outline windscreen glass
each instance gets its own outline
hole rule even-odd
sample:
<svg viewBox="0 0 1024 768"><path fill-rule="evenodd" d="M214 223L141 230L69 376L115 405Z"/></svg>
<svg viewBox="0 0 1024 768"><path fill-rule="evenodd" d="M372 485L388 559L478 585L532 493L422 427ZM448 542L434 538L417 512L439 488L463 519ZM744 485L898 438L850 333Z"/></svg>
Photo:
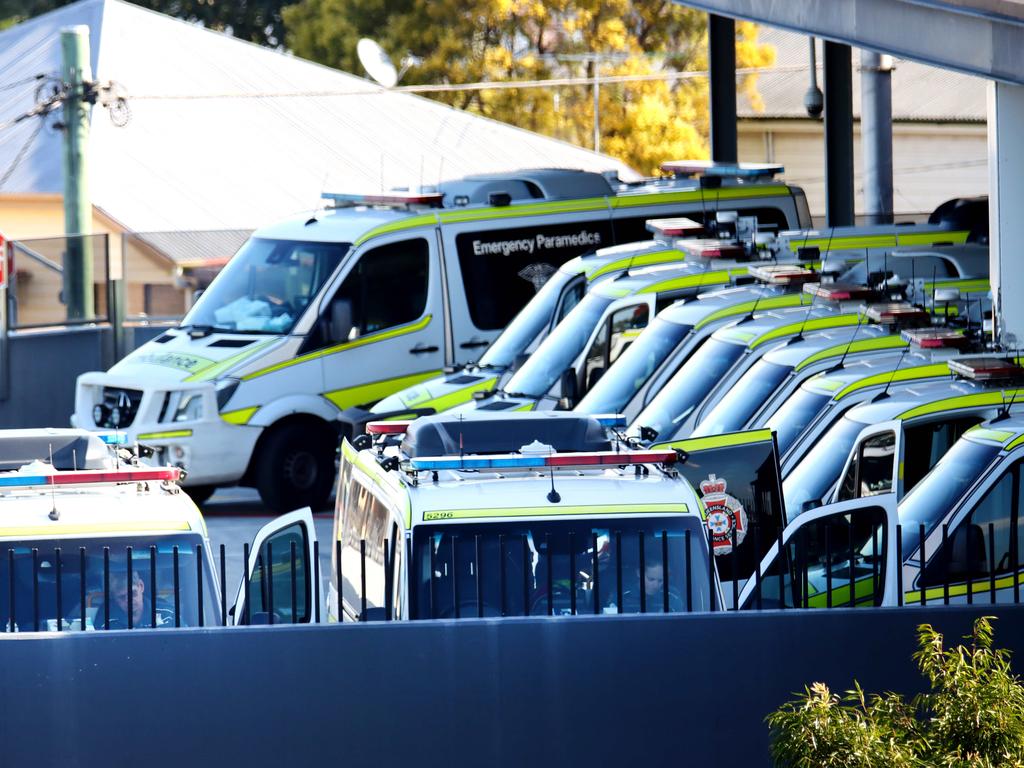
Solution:
<svg viewBox="0 0 1024 768"><path fill-rule="evenodd" d="M482 366L506 368L511 366L517 356L525 351L533 340L546 328L557 308L562 290L571 282L568 293L582 293L585 288L584 278L560 270L555 272L505 329L479 360Z"/></svg>
<svg viewBox="0 0 1024 768"><path fill-rule="evenodd" d="M214 280L182 322L183 327L196 326L239 333L262 333L287 334L328 279L335 271L350 247L348 243L323 243L250 238Z"/></svg>
<svg viewBox="0 0 1024 768"><path fill-rule="evenodd" d="M654 518L495 523L423 526L415 530L411 612L415 618L466 618L479 616L601 614L659 612L706 611L709 605L707 546L700 520L694 516Z"/></svg>
<svg viewBox="0 0 1024 768"><path fill-rule="evenodd" d="M956 443L924 478L908 492L899 505L899 516L902 527L904 552L908 555L916 549L920 540L920 526L924 524L926 537L964 495L982 476L1001 451L1001 446L994 444L961 439Z"/></svg>
<svg viewBox="0 0 1024 768"><path fill-rule="evenodd" d="M209 569L200 537L193 535L11 541L0 544L0 616L8 631L71 631L88 630L210 626L222 623L212 575ZM199 603L200 578L202 582L202 607Z"/></svg>
<svg viewBox="0 0 1024 768"><path fill-rule="evenodd" d="M826 406L831 399L831 394L801 388L789 396L784 402L766 422L766 426L776 433L780 455L784 455L808 425Z"/></svg>
<svg viewBox="0 0 1024 768"><path fill-rule="evenodd" d="M612 298L592 293L586 296L566 317L513 376L504 388L506 392L538 397L546 393L560 378L562 374L580 355L607 307L613 302Z"/></svg>
<svg viewBox="0 0 1024 768"><path fill-rule="evenodd" d="M640 390L661 364L690 331L691 326L677 324L656 318L653 324L642 333L639 337L601 378L591 391L581 400L574 410L585 413L616 413L625 407L636 393Z"/></svg>
<svg viewBox="0 0 1024 768"><path fill-rule="evenodd" d="M720 381L723 376L744 353L746 346L712 338L704 342L690 358L665 385L661 391L634 420L634 425L654 428L661 440L671 439L678 424L684 421Z"/></svg>
<svg viewBox="0 0 1024 768"><path fill-rule="evenodd" d="M783 491L788 521L794 520L803 510L804 504L810 501L819 502L838 480L857 437L867 424L844 417L825 434L783 480Z"/></svg>
<svg viewBox="0 0 1024 768"><path fill-rule="evenodd" d="M792 367L775 364L762 359L757 362L742 376L707 414L693 432L693 436L710 435L741 430L753 416L792 372Z"/></svg>

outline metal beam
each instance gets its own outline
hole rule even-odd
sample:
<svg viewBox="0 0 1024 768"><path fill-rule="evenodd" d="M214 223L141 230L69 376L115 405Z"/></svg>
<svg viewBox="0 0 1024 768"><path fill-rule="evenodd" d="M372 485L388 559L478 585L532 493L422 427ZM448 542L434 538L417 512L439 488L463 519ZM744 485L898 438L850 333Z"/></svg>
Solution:
<svg viewBox="0 0 1024 768"><path fill-rule="evenodd" d="M735 23L733 19L711 14L709 18L710 119L711 149L712 160L722 162L736 162L738 157L736 85L736 64Z"/></svg>
<svg viewBox="0 0 1024 768"><path fill-rule="evenodd" d="M860 53L861 71L861 141L864 212L872 225L893 222L893 160L891 83L892 61L891 57L862 49Z"/></svg>
<svg viewBox="0 0 1024 768"><path fill-rule="evenodd" d="M754 21L788 29L800 33L877 51L1002 82L1024 84L1024 9L1017 5L1019 16L987 12L972 0L965 0L957 5L930 0L844 0L840 2L823 2L819 0L685 0L681 4L715 14Z"/></svg>
<svg viewBox="0 0 1024 768"><path fill-rule="evenodd" d="M826 41L823 45L824 77L824 112L826 191L826 217L828 226L845 226L854 224L853 116L852 109L852 77L851 48L847 45Z"/></svg>

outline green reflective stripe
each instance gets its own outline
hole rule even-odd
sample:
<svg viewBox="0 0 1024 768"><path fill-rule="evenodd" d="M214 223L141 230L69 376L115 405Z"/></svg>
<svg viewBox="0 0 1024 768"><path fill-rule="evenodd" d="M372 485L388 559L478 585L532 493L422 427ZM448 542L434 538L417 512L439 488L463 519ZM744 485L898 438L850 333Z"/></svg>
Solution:
<svg viewBox="0 0 1024 768"><path fill-rule="evenodd" d="M1003 444L1015 436L1016 432L989 428L978 425L968 430L968 434L973 438L988 440Z"/></svg>
<svg viewBox="0 0 1024 768"><path fill-rule="evenodd" d="M970 585L972 594L988 592L991 587L990 580L986 578L982 580L971 580ZM926 601L942 600L945 594L943 586L926 588ZM949 586L948 593L951 597L967 595L968 589L968 584L964 583ZM995 585L997 590L1009 588L1013 586L1015 578L1013 574L996 579ZM904 592L904 604L920 603L921 591ZM1024 572L1015 576L1018 583L1024 584Z"/></svg>
<svg viewBox="0 0 1024 768"><path fill-rule="evenodd" d="M244 425L249 422L260 406L249 407L221 413L221 419L228 423L238 425Z"/></svg>
<svg viewBox="0 0 1024 768"><path fill-rule="evenodd" d="M683 440L658 443L651 446L651 450L680 449L689 452L739 446L772 441L772 433L770 429L759 429L711 436L683 439Z"/></svg>
<svg viewBox="0 0 1024 768"><path fill-rule="evenodd" d="M587 280L592 281L611 272L623 271L630 268L648 266L676 262L681 262L685 260L685 254L676 249L667 249L653 253L648 253L636 256L622 258L600 266L596 265L587 274Z"/></svg>
<svg viewBox="0 0 1024 768"><path fill-rule="evenodd" d="M926 291L932 291L933 289L950 288L956 288L963 292L986 292L991 289L990 284L988 279L967 279L965 280L941 280L933 282L926 282L922 285Z"/></svg>
<svg viewBox="0 0 1024 768"><path fill-rule="evenodd" d="M443 510L429 510L423 512L423 521L427 522L440 520L507 517L590 515L666 514L686 514L690 511L685 503L657 503L652 504L582 505L570 505L566 506L553 504L547 506Z"/></svg>
<svg viewBox="0 0 1024 768"><path fill-rule="evenodd" d="M1009 451L1015 448L1024 443L1024 435L1020 436L1005 446L1004 450Z"/></svg>
<svg viewBox="0 0 1024 768"><path fill-rule="evenodd" d="M839 250L855 248L870 248L927 245L938 243L965 243L969 234L969 231L933 231L922 233L898 233L874 235L858 235L809 238L805 240L790 240L791 251L795 253L800 247L813 246L830 250Z"/></svg>
<svg viewBox="0 0 1024 768"><path fill-rule="evenodd" d="M809 356L795 366L795 371L799 371L817 362L846 354L852 354L869 351L900 348L909 346L909 343L896 334L858 340L821 350Z"/></svg>
<svg viewBox="0 0 1024 768"><path fill-rule="evenodd" d="M532 411L536 405L536 403L531 401L512 409L513 412L523 412Z"/></svg>
<svg viewBox="0 0 1024 768"><path fill-rule="evenodd" d="M259 343L237 354L211 366L205 367L200 371L186 378L185 382L207 381L213 379L266 349L270 345L276 343L280 339L274 338Z"/></svg>
<svg viewBox="0 0 1024 768"><path fill-rule="evenodd" d="M616 209L681 202L703 202L709 206L714 206L717 200L729 200L778 196L790 197L790 188L784 185L746 185L734 187L723 187L716 190L707 189L618 196L610 199L611 208Z"/></svg>
<svg viewBox="0 0 1024 768"><path fill-rule="evenodd" d="M187 438L193 436L193 430L189 429L176 430L139 434L136 439L141 441L144 440L156 440L180 438Z"/></svg>
<svg viewBox="0 0 1024 768"><path fill-rule="evenodd" d="M431 323L432 315L427 315L417 322L370 334L352 341L307 354L282 362L243 376L242 380L250 380L291 366L351 349L408 334L425 328Z"/></svg>
<svg viewBox="0 0 1024 768"><path fill-rule="evenodd" d="M794 293L735 304L716 311L695 324L695 329L699 329L710 323L762 309L767 310L805 305L810 304L814 298L805 293Z"/></svg>
<svg viewBox="0 0 1024 768"><path fill-rule="evenodd" d="M440 212L440 221L444 224L461 223L485 220L495 220L564 213L600 211L608 211L608 200L602 197L575 200L533 203L518 203L506 207L453 210Z"/></svg>
<svg viewBox="0 0 1024 768"><path fill-rule="evenodd" d="M413 216L379 226L361 235L354 243L355 247L374 237L392 232L400 231L421 226L435 225L437 222L437 214L431 214Z"/></svg>
<svg viewBox="0 0 1024 768"><path fill-rule="evenodd" d="M919 416L945 412L959 409L992 405L997 406L1008 402L1012 398L1024 394L1024 390L1005 390L947 398L911 409L897 416L898 419L907 419Z"/></svg>
<svg viewBox="0 0 1024 768"><path fill-rule="evenodd" d="M396 392L426 380L436 377L442 371L428 371L421 373L389 379L381 380L347 388L327 392L322 395L340 410L355 406L375 402Z"/></svg>
<svg viewBox="0 0 1024 768"><path fill-rule="evenodd" d="M854 606L862 605L869 599L873 605L875 592L875 585L871 576L866 576L854 580ZM835 587L831 591L832 599L831 604L834 608L848 606L850 595L849 583ZM828 606L828 591L825 590L807 598L806 605L810 608L822 608ZM839 566L833 571L834 578L841 578L845 575L842 571L849 571Z"/></svg>
<svg viewBox="0 0 1024 768"><path fill-rule="evenodd" d="M757 333L734 328L731 328L721 331L720 339L739 342L744 346L756 338Z"/></svg>
<svg viewBox="0 0 1024 768"><path fill-rule="evenodd" d="M639 291L640 294L655 293L666 291L729 284L732 277L747 274L747 268L740 269L707 271L697 274L675 278L650 285Z"/></svg>
<svg viewBox="0 0 1024 768"><path fill-rule="evenodd" d="M437 412L444 411L471 400L474 393L478 391L490 391L497 383L499 377L493 377L459 389L442 396L432 399L427 399L418 403L403 400L403 404L409 407L421 408L430 407Z"/></svg>
<svg viewBox="0 0 1024 768"><path fill-rule="evenodd" d="M829 379L824 374L820 374L808 381L806 388L809 390L821 390L827 393L833 393L844 385L842 379Z"/></svg>
<svg viewBox="0 0 1024 768"><path fill-rule="evenodd" d="M862 322L858 313L851 313L810 319L803 321L789 324L769 330L748 345L753 349L770 341L799 333L857 325Z"/></svg>
<svg viewBox="0 0 1024 768"><path fill-rule="evenodd" d="M912 367L891 372L872 375L851 383L834 395L834 399L839 400L856 391L875 386L882 386L889 383L900 382L929 378L939 378L951 375L947 363L937 363L928 365Z"/></svg>

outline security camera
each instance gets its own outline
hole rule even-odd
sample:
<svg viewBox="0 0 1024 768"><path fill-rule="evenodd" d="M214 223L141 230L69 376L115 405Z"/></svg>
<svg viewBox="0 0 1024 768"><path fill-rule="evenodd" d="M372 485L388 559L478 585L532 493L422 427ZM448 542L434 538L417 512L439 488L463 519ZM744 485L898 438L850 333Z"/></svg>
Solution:
<svg viewBox="0 0 1024 768"><path fill-rule="evenodd" d="M812 85L805 94L804 101L804 105L808 115L812 118L816 118L820 117L823 111L823 95L821 90L816 85Z"/></svg>

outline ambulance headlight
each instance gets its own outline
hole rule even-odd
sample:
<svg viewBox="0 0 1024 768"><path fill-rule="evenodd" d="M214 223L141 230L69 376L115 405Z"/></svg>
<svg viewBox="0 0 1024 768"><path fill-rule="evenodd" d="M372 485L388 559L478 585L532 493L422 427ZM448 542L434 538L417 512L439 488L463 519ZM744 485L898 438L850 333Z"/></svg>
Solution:
<svg viewBox="0 0 1024 768"><path fill-rule="evenodd" d="M222 410L230 400L240 383L240 379L228 378L219 380L215 387L216 391L218 410Z"/></svg>
<svg viewBox="0 0 1024 768"><path fill-rule="evenodd" d="M198 390L196 391L184 391L178 394L177 399L171 420L175 422L192 421L201 419L203 415L203 392Z"/></svg>

